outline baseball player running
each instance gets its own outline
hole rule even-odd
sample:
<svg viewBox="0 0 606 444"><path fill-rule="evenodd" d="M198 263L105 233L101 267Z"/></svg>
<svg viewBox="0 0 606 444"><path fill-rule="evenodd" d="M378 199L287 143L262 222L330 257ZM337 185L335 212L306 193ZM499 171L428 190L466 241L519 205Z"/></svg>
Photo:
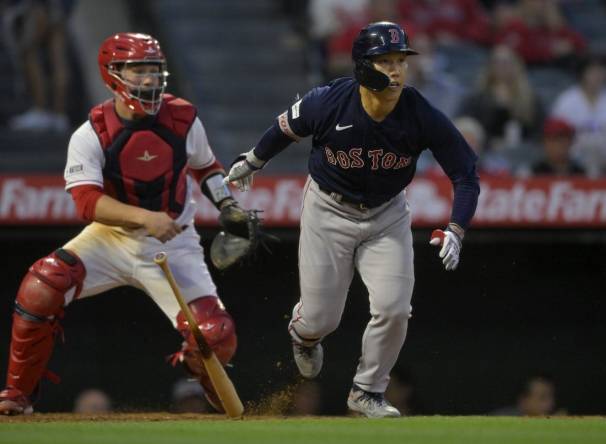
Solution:
<svg viewBox="0 0 606 444"><path fill-rule="evenodd" d="M79 215L91 223L77 236L62 247L34 263L22 281L16 299L7 375L6 389L0 392L0 412L4 414L27 414L33 412L32 401L41 378L53 375L46 369L65 308L72 301L95 295L118 286L128 285L141 289L150 296L185 338L182 348L175 356L191 374L199 378L210 403L220 411L221 405L196 355L198 349L166 279L152 258L160 249L168 253L175 278L207 341L224 366L235 353L237 341L234 322L221 302L204 260L204 254L193 224L196 207L192 197L193 186L201 186L204 194L220 209L234 206L235 202L223 180L225 171L213 154L195 107L186 101L164 93L167 74L165 57L156 39L144 34L120 33L110 37L101 44L98 59L102 79L115 97L92 108L88 120L72 134L65 171L66 188L72 195Z"/></svg>
<svg viewBox="0 0 606 444"><path fill-rule="evenodd" d="M355 66L355 78L339 78L325 86L314 88L279 116L252 150L238 157L233 164L227 179L244 191L251 187L253 175L293 141L312 135L312 149L309 161L309 176L304 192L299 251L300 301L295 305L289 327L293 342L294 359L302 376L313 379L320 372L323 361L322 339L339 326L354 269L358 270L369 292L371 318L362 338L362 352L347 403L349 409L371 417L398 417L401 413L386 401L383 395L389 382L389 376L404 342L412 309L411 300L414 281L411 218L404 190L414 176L416 162L422 150L429 148L453 183L454 199L451 221L445 230L437 230L429 243L440 246L439 255L448 271L457 267L464 234L474 214L479 193L479 183L475 168L476 156L448 119L413 88L405 86L407 57L418 53L411 49L405 31L395 23L377 22L363 28L353 43L352 55Z"/></svg>

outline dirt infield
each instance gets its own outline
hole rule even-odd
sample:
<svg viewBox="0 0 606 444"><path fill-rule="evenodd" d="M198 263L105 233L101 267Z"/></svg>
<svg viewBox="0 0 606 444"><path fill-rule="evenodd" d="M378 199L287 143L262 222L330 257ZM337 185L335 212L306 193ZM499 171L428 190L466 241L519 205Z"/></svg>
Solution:
<svg viewBox="0 0 606 444"><path fill-rule="evenodd" d="M0 415L0 425L4 423L42 423L65 422L152 422L185 421L198 422L221 421L240 421L228 419L224 414L207 414L156 412L115 412L117 413L97 414L53 413L35 413L31 415L6 416ZM263 414L244 415L243 421L254 421L280 419L296 420L301 419L331 419L331 417L325 417ZM606 416L558 416L556 417L522 418L527 421L535 420L539 422L546 419L561 420L605 420ZM433 416L437 420L441 418L446 420L456 417L438 416ZM422 417L410 417L419 419ZM332 417L333 420L339 417Z"/></svg>
<svg viewBox="0 0 606 444"><path fill-rule="evenodd" d="M231 420L223 414L205 414L158 412L116 412L104 414L49 413L36 413L29 415L7 416L0 415L0 423L22 423L69 422L95 422L99 421L130 422L191 421L216 421ZM290 417L294 417L287 414L292 408L293 394L302 381L297 381L271 394L259 401L247 403L245 407L245 420L265 420Z"/></svg>
<svg viewBox="0 0 606 444"><path fill-rule="evenodd" d="M94 414L58 413L35 413L31 415L5 416L0 416L0 424L5 423L36 423L59 422L100 422L104 421L121 422L149 422L172 421L230 421L225 415L219 414L194 414L190 413L182 414L176 414L165 412L142 412L140 413L128 412L122 413ZM244 420L264 420L282 418L286 418L286 416L276 415L245 415Z"/></svg>

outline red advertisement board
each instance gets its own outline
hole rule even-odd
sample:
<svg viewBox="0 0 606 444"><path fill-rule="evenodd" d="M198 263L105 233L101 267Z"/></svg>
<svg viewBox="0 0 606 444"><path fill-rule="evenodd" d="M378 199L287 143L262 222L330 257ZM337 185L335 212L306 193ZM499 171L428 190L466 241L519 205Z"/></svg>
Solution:
<svg viewBox="0 0 606 444"><path fill-rule="evenodd" d="M486 178L481 181L482 190L473 224L478 227L534 228L548 227L557 228L593 228L606 227L606 180L594 180L574 178L536 178L528 179ZM63 190L63 177L48 175L0 175L0 225L48 225L79 224L70 195ZM277 227L296 227L299 222L300 210L305 176L260 176L255 179L254 189L247 193L233 192L243 207L262 209L266 225ZM452 188L448 179L440 177L417 177L406 191L413 215L413 224L418 227L432 227L444 225L449 219L452 199ZM215 225L218 212L198 191L195 197L199 205L196 222L203 225Z"/></svg>

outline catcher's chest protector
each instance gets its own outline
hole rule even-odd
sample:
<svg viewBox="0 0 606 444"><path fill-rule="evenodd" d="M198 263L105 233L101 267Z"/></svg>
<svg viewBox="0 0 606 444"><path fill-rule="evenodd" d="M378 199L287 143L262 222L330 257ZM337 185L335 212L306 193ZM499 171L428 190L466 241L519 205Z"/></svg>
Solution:
<svg viewBox="0 0 606 444"><path fill-rule="evenodd" d="M187 102L166 94L160 110L156 116L151 116L135 121L126 121L119 118L115 112L113 100L107 101L93 108L90 113L90 121L100 141L105 157L105 164L103 171L105 192L122 202L155 211L166 211L174 218L182 212L186 195L186 140L187 134L196 116L196 109Z"/></svg>

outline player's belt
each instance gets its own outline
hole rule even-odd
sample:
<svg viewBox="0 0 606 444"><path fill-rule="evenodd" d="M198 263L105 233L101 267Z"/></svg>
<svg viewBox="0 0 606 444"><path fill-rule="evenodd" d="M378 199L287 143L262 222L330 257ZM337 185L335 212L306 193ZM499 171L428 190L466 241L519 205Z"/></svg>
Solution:
<svg viewBox="0 0 606 444"><path fill-rule="evenodd" d="M341 194L324 188L318 185L319 189L323 192L328 195L334 200L339 203L348 205L356 209L361 211L365 211L374 207L363 203L352 200Z"/></svg>

